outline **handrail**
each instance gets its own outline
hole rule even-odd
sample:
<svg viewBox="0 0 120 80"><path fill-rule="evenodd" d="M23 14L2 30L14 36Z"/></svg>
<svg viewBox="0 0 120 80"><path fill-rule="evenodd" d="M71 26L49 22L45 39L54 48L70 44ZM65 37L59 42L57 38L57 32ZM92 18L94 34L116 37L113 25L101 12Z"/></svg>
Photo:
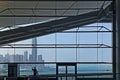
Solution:
<svg viewBox="0 0 120 80"><path fill-rule="evenodd" d="M0 62L0 64L14 64L12 63L17 64L51 64L64 63L70 63L83 64L112 64L112 62Z"/></svg>
<svg viewBox="0 0 120 80"><path fill-rule="evenodd" d="M37 78L42 79L40 78L48 80L48 78L53 78L64 77L68 76L66 77L71 77L84 76L82 77L87 76L95 76L108 75L113 75L113 73L94 73L90 74L86 73L88 74L66 74L52 75L39 75L35 76L29 75L31 76L27 75L29 76L25 76L11 77L5 77L5 79L6 80L6 78L27 78L29 80L31 78Z"/></svg>

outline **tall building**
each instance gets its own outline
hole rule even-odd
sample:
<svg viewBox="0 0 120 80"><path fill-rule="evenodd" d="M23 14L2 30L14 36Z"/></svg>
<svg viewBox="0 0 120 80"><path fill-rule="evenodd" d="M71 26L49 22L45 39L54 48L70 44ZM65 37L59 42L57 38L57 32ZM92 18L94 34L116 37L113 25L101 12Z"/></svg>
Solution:
<svg viewBox="0 0 120 80"><path fill-rule="evenodd" d="M24 61L27 62L28 60L28 51L24 51Z"/></svg>
<svg viewBox="0 0 120 80"><path fill-rule="evenodd" d="M32 56L32 54L30 54L29 57L29 61L32 62L33 62L32 59L33 61Z"/></svg>
<svg viewBox="0 0 120 80"><path fill-rule="evenodd" d="M37 38L33 38L32 41L32 48L33 46L32 51L32 62L36 62L37 60Z"/></svg>

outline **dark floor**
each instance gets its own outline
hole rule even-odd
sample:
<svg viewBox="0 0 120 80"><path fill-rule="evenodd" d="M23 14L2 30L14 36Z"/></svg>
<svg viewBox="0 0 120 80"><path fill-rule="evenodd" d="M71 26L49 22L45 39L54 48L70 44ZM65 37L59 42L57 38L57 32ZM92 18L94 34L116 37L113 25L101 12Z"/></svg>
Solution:
<svg viewBox="0 0 120 80"><path fill-rule="evenodd" d="M114 80L116 79L108 78L77 78L77 80ZM44 79L40 78L30 78L29 80L58 80L55 78L51 78L47 79L43 78ZM28 80L27 78L6 78L6 80ZM4 80L5 79L0 79L0 80Z"/></svg>

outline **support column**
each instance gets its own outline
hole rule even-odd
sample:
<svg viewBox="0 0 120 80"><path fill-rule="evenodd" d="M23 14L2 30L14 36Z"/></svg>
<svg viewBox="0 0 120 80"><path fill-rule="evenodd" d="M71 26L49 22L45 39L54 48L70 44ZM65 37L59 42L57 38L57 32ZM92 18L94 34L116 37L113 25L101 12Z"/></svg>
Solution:
<svg viewBox="0 0 120 80"><path fill-rule="evenodd" d="M116 0L116 72L117 74L116 79L119 80L120 80L120 0ZM114 25L114 27L115 27L115 26Z"/></svg>
<svg viewBox="0 0 120 80"><path fill-rule="evenodd" d="M112 8L113 12L113 17L112 21L113 27L112 26L113 31L112 36L113 40L112 38L113 42L112 40L113 44L112 57L112 62L113 62L112 66L113 76L114 80L116 80L116 4L115 6L116 2L117 1L113 1L112 4L112 6L113 10Z"/></svg>

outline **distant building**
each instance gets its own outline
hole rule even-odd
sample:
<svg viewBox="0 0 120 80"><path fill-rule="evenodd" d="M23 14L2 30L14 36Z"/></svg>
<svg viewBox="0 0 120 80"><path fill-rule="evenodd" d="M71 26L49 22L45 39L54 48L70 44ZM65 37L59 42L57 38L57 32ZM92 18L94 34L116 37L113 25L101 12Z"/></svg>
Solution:
<svg viewBox="0 0 120 80"><path fill-rule="evenodd" d="M32 60L33 62L37 62L37 38L33 38L32 41L32 48L33 46L32 51Z"/></svg>
<svg viewBox="0 0 120 80"><path fill-rule="evenodd" d="M14 62L23 62L23 55L19 55L18 54L14 55Z"/></svg>
<svg viewBox="0 0 120 80"><path fill-rule="evenodd" d="M15 55L9 55L10 60L8 61L10 62L14 62L15 58L14 60L15 56L14 58Z"/></svg>
<svg viewBox="0 0 120 80"><path fill-rule="evenodd" d="M24 59L23 58L24 62L27 62L28 60L28 51L24 51L24 57L23 55Z"/></svg>
<svg viewBox="0 0 120 80"><path fill-rule="evenodd" d="M44 62L43 58L42 60L42 55L38 55L38 60L36 61L40 62Z"/></svg>
<svg viewBox="0 0 120 80"><path fill-rule="evenodd" d="M30 54L29 57L29 62L33 62L32 59L33 61L32 57L32 54Z"/></svg>
<svg viewBox="0 0 120 80"><path fill-rule="evenodd" d="M0 62L3 62L4 57L2 56L4 55L0 55Z"/></svg>
<svg viewBox="0 0 120 80"><path fill-rule="evenodd" d="M10 56L8 52L6 55L5 53L4 62L10 62Z"/></svg>
<svg viewBox="0 0 120 80"><path fill-rule="evenodd" d="M44 60L42 59L42 55L38 55L38 62L40 62L44 63ZM44 68L44 64L39 64L39 68L42 69Z"/></svg>

